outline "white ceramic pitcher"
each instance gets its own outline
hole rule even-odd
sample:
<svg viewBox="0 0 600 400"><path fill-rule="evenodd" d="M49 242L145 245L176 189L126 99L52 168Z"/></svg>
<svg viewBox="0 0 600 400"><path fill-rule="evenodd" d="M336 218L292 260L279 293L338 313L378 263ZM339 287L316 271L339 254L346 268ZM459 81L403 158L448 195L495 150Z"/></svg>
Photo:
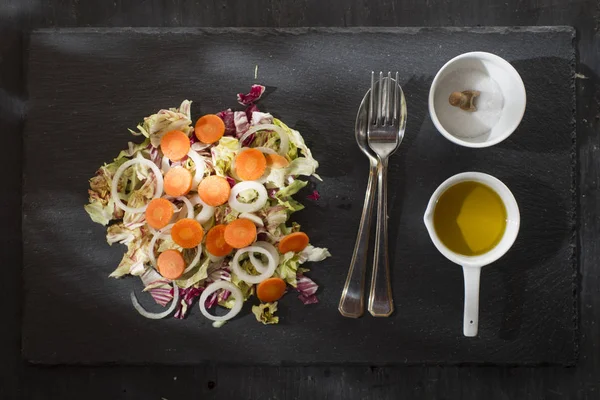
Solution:
<svg viewBox="0 0 600 400"><path fill-rule="evenodd" d="M445 257L463 267L465 293L464 306L463 329L464 335L469 337L476 336L478 331L479 294L481 268L499 259L508 251L516 239L520 225L520 215L517 203L513 195L506 185L496 178L487 174L476 172L465 172L453 176L442 183L433 194L428 204L424 217L424 223L435 246ZM444 245L439 238L434 227L433 218L435 207L441 195L449 188L463 181L473 181L482 183L494 190L501 198L505 206L507 214L506 228L503 236L499 243L491 250L481 255L475 256L466 256L453 252Z"/></svg>

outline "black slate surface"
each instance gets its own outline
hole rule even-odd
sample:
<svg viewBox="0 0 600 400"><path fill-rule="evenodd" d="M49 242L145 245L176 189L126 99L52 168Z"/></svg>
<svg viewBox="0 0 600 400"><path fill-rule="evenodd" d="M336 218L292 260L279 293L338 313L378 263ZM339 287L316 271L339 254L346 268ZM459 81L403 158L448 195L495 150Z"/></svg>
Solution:
<svg viewBox="0 0 600 400"><path fill-rule="evenodd" d="M28 72L29 109L25 129L24 201L23 223L25 291L23 354L28 360L45 363L200 363L208 360L223 363L363 363L376 364L419 363L573 364L577 356L575 291L574 111L572 30L565 28L531 30L381 29L339 30L130 30L40 31L31 35ZM102 227L91 223L82 209L86 199L87 179L101 163L114 157L130 138L126 129L159 108L177 105L184 97L194 100L193 117L235 105L235 94L252 84L256 64L260 81L270 92L260 105L302 132L321 164L319 171L325 182L314 185L324 197L296 216L315 244L329 247L335 257L313 267L312 277L321 284L320 305L305 307L292 295L281 302L282 325L263 328L249 314L216 331L195 310L187 320L145 321L130 306L128 296L134 280L111 280L106 277L120 259L123 248L106 246ZM392 318L350 320L339 316L336 307L350 257L366 181L367 163L353 142L352 129L357 106L368 85L370 69L400 69L409 111L406 139L391 164L390 211L394 291L397 311ZM508 256L483 270L479 338L462 338L462 272L436 252L420 222L428 198L439 183L452 174L468 170L484 171L500 178L511 188L522 210L522 231ZM486 150L462 149L446 141L435 130L425 111L428 88L437 69L453 56L471 50L492 51L512 62L522 76L528 92L528 106L522 125L508 141Z"/></svg>

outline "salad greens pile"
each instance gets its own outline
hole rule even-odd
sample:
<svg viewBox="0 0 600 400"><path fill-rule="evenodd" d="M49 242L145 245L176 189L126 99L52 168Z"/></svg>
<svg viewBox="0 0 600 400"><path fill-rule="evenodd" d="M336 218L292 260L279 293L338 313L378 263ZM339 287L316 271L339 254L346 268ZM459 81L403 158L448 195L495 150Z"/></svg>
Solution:
<svg viewBox="0 0 600 400"><path fill-rule="evenodd" d="M321 261L330 256L327 249L304 244L301 248L281 253L283 238L301 230L297 223L289 221L291 215L305 207L293 197L309 183L298 176L321 178L316 173L318 164L299 133L268 113L260 112L255 104L265 91L265 86L253 85L249 94L238 94L238 102L246 108L242 111L225 110L216 114L223 122L223 136L213 144L199 141L191 116L191 101L184 100L178 108L163 109L145 119L131 133L144 139L140 144L130 143L112 162L101 166L90 180L89 201L85 209L93 221L107 227L107 242L124 244L127 249L119 264L109 276L118 278L130 275L141 277L145 292L149 292L156 302L167 309L160 313L151 313L142 308L132 293L132 303L143 316L155 319L173 315L177 318L185 318L194 302L198 301L203 314L214 321L214 326L220 326L239 312L243 303L257 293L257 286L266 280L280 278L289 292L293 289L304 304L317 303L318 285L308 277L305 263ZM228 225L239 219L247 219L256 225L256 239L249 247L231 249L230 254L217 256L207 251L206 236L217 225ZM261 177L253 181L243 181L236 172L236 156L250 148L258 149L266 156L273 154L286 158L283 166L268 166ZM211 175L225 178L232 189L228 202L214 206L205 204L197 184ZM194 248L182 248L169 233L173 223L188 218L201 224L204 240ZM194 175L194 184L189 191L181 196L167 196L163 190L167 171L180 166ZM149 203L158 197L170 201L174 211L168 226L158 230L148 224L145 213ZM173 130L183 132L189 139L189 153L179 161L169 160L161 148L161 139ZM185 262L185 270L180 276L168 278L162 275L156 260L163 252L177 250ZM256 303L252 309L257 321L267 324L278 323L277 300ZM218 317L205 311L218 306L231 309L225 317ZM319 200L316 190L308 199Z"/></svg>

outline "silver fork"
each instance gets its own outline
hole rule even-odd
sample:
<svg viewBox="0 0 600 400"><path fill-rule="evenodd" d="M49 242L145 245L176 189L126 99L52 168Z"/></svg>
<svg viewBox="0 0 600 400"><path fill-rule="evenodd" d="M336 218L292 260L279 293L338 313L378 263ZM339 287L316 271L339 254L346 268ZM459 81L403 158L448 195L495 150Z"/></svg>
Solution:
<svg viewBox="0 0 600 400"><path fill-rule="evenodd" d="M388 159L398 148L404 136L406 121L406 104L403 92L398 82L398 71L395 75L395 80L392 80L390 71L385 79L380 71L378 85L375 85L374 71L371 77L371 92L368 116L367 138L369 146L378 157L378 197L377 220L373 268L368 306L368 310L374 317L386 317L392 314L394 310L390 278L388 249L387 180Z"/></svg>

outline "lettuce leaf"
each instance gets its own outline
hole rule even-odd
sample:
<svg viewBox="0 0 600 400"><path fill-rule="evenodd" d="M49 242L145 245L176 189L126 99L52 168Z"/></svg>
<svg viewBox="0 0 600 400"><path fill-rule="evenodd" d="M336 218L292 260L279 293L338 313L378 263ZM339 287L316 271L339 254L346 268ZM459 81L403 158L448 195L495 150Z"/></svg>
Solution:
<svg viewBox="0 0 600 400"><path fill-rule="evenodd" d="M290 128L281 121L276 118L274 118L272 123L282 128L289 136L290 146L288 153L288 157L292 160L292 163L287 168L290 175L300 175L315 176L317 179L322 180L315 172L319 165L317 161L314 159L310 150L305 143L299 132ZM299 164L292 166L293 162L296 158L305 158ZM302 173L296 172L294 171L302 171Z"/></svg>
<svg viewBox="0 0 600 400"><path fill-rule="evenodd" d="M148 203L153 197L155 189L156 177L152 174L140 188L131 192L127 199L127 205L130 207L137 208L142 207ZM145 212L133 213L126 211L123 217L123 223L127 228L132 229L145 225Z"/></svg>
<svg viewBox="0 0 600 400"><path fill-rule="evenodd" d="M118 242L119 243L127 245L132 242L140 239L142 235L142 231L140 227L137 227L133 229L127 228L121 221L120 223L114 224L108 227L107 232L107 241L109 245L111 245Z"/></svg>
<svg viewBox="0 0 600 400"><path fill-rule="evenodd" d="M181 130L189 136L192 130L190 113L191 101L185 100L181 104L179 108L163 109L157 113L145 118L143 122L137 126L138 132L134 131L130 129L130 132L135 135L142 135L150 139L150 143L155 147L159 146L162 136L166 133L173 130Z"/></svg>
<svg viewBox="0 0 600 400"><path fill-rule="evenodd" d="M207 257L203 260L201 259L199 263L188 272L182 276L178 279L174 281L178 287L185 289L190 287L194 285L207 278L208 274L208 268L211 260Z"/></svg>
<svg viewBox="0 0 600 400"><path fill-rule="evenodd" d="M272 303L264 303L257 306L252 306L252 311L255 316L257 321L262 323L266 325L269 324L277 324L280 318L274 315L277 310L277 306L278 302L274 302Z"/></svg>
<svg viewBox="0 0 600 400"><path fill-rule="evenodd" d="M299 180L294 180L291 184L279 190L275 195L276 197L283 198L291 196L295 194L303 188L308 184L308 182Z"/></svg>
<svg viewBox="0 0 600 400"><path fill-rule="evenodd" d="M89 180L90 188L88 191L89 199L89 204L85 205L84 208L94 222L106 225L111 221L123 218L123 210L117 207L111 197L111 191L112 179L117 170L127 159L124 157L119 157L109 164L105 164L98 169L94 177Z"/></svg>
<svg viewBox="0 0 600 400"><path fill-rule="evenodd" d="M239 212L232 210L230 206L227 203L220 206L215 207L215 212L214 216L215 224L226 224L231 222L237 219L239 215Z"/></svg>
<svg viewBox="0 0 600 400"><path fill-rule="evenodd" d="M101 200L99 200L96 198L91 198L90 203L84 206L85 211L86 211L94 223L98 223L105 226L112 220L116 220L123 217L123 210L117 207L112 199L109 199L105 206Z"/></svg>
<svg viewBox="0 0 600 400"><path fill-rule="evenodd" d="M302 204L295 200L290 197L287 197L283 199L276 197L277 203L282 206L283 206L292 213L295 212L299 211L305 208Z"/></svg>
<svg viewBox="0 0 600 400"><path fill-rule="evenodd" d="M308 176L315 176L317 179L322 180L315 172L318 166L318 162L312 158L300 157L291 161L289 165L285 169L286 175L291 176L303 175Z"/></svg>
<svg viewBox="0 0 600 400"><path fill-rule="evenodd" d="M150 139L146 138L142 143L136 144L132 142L128 142L128 149L121 151L116 159L121 159L124 157L128 157L130 158L135 156L139 153L143 151L149 153L148 147L150 144Z"/></svg>
<svg viewBox="0 0 600 400"><path fill-rule="evenodd" d="M283 255L278 266L275 271L274 276L278 277L282 279L292 286L296 288L297 282L297 271L300 264L299 255L293 252L288 252Z"/></svg>
<svg viewBox="0 0 600 400"><path fill-rule="evenodd" d="M136 276L142 275L146 271L145 264L149 263L148 251L151 235L147 234L136 240L129 242L127 246L127 250L118 266L110 275L110 277L117 278L130 274Z"/></svg>
<svg viewBox="0 0 600 400"><path fill-rule="evenodd" d="M212 163L214 167L216 174L223 177L227 176L230 170L232 162L237 152L239 145L238 139L232 137L224 136L219 140L219 144L211 149Z"/></svg>
<svg viewBox="0 0 600 400"><path fill-rule="evenodd" d="M327 248L320 248L312 246L313 245L308 245L300 254L300 260L302 263L307 262L317 262L322 261L326 258L331 256Z"/></svg>
<svg viewBox="0 0 600 400"><path fill-rule="evenodd" d="M266 227L268 232L274 234L275 232L281 224L285 224L288 218L288 212L286 207L278 205L267 209L260 215L263 220L266 220Z"/></svg>
<svg viewBox="0 0 600 400"><path fill-rule="evenodd" d="M255 125L268 124L272 124L273 122L273 116L269 113L265 113L257 111L253 111L251 117L250 124L254 126Z"/></svg>

